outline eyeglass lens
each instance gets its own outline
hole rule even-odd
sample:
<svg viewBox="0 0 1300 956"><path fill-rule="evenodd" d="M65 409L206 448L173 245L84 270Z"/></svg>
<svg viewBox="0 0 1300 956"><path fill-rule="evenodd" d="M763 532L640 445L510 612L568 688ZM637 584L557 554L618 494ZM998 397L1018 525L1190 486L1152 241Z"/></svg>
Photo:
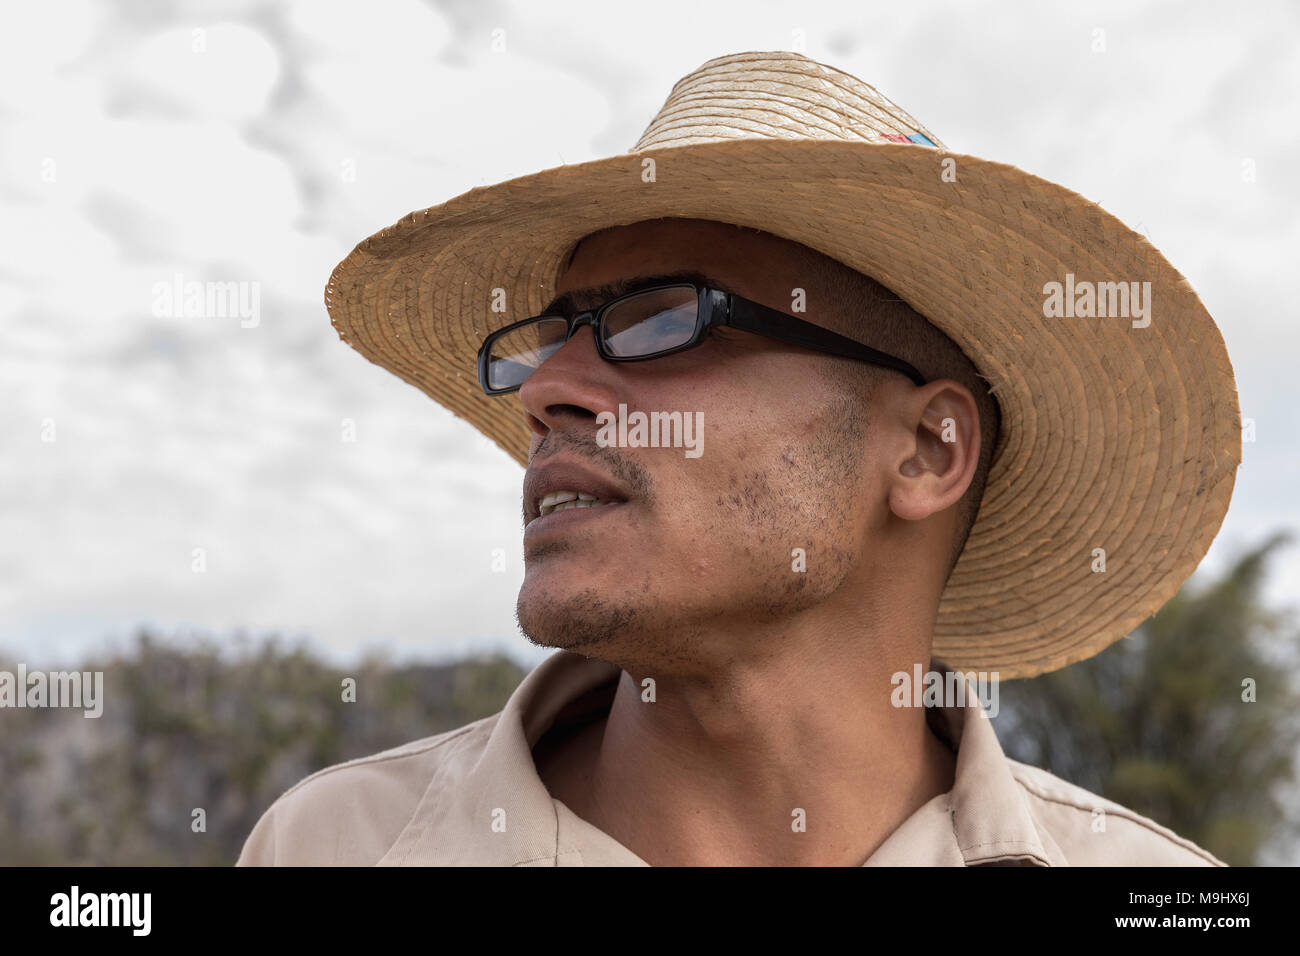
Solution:
<svg viewBox="0 0 1300 956"><path fill-rule="evenodd" d="M625 298L606 311L597 334L602 335L606 352L616 358L646 357L681 347L691 340L698 323L698 295L693 287L681 286L651 290ZM487 356L489 387L495 389L516 387L566 342L569 320L559 316L548 316L509 332L494 341Z"/></svg>

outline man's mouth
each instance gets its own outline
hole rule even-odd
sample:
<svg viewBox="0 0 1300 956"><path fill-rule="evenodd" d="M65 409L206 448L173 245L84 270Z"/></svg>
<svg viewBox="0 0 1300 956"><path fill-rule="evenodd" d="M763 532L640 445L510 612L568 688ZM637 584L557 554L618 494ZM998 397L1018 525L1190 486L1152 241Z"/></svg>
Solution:
<svg viewBox="0 0 1300 956"><path fill-rule="evenodd" d="M574 526L601 521L602 517L613 513L629 503L621 499L605 499L583 492L561 490L549 493L540 500L532 518L525 524L524 535L525 543L534 542L541 536L564 532Z"/></svg>
<svg viewBox="0 0 1300 956"><path fill-rule="evenodd" d="M558 512L582 509L606 508L612 505L626 504L628 495L622 486L598 470L588 467L584 463L562 459L550 462L526 474L524 485L524 515L526 528L530 528L543 518L548 526ZM564 524L575 519L565 519Z"/></svg>
<svg viewBox="0 0 1300 956"><path fill-rule="evenodd" d="M602 499L585 492L563 490L547 493L537 504L537 512L539 516L545 516L558 511L576 508L588 508L620 503L615 499Z"/></svg>

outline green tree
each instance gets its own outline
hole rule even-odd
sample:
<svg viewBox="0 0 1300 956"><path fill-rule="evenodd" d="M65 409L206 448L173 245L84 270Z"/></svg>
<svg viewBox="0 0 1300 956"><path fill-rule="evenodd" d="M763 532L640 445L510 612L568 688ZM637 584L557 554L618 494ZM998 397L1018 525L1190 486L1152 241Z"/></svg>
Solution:
<svg viewBox="0 0 1300 956"><path fill-rule="evenodd" d="M1095 657L1052 673L1003 685L996 727L1008 757L1041 767L1156 820L1235 866L1256 864L1265 846L1291 847L1296 835L1296 822L1286 803L1286 790L1294 781L1294 757L1300 742L1295 683L1296 631L1288 618L1262 608L1259 593L1268 558L1287 538L1280 534L1244 556L1220 578L1195 588L1189 583L1152 618L1127 637Z"/></svg>
<svg viewBox="0 0 1300 956"><path fill-rule="evenodd" d="M499 711L523 675L523 669L506 657L395 666L373 656L345 669L328 665L302 647L286 649L274 636L240 653L206 638L178 645L144 632L129 652L84 662L78 669L104 672L104 716L87 720L77 710L7 710L0 744L0 865L230 865L260 814L284 791L317 769L460 727ZM355 679L356 702L342 700L343 679ZM195 810L202 810L203 829L195 831Z"/></svg>

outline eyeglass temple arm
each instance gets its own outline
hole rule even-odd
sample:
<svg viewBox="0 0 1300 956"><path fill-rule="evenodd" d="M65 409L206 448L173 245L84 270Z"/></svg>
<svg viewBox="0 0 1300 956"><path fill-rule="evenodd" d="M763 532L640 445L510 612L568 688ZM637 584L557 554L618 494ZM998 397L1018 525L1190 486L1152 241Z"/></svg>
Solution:
<svg viewBox="0 0 1300 956"><path fill-rule="evenodd" d="M727 318L721 323L814 350L865 361L895 370L905 375L918 386L926 385L925 379L916 369L906 362L813 324L759 304L734 294L727 293Z"/></svg>

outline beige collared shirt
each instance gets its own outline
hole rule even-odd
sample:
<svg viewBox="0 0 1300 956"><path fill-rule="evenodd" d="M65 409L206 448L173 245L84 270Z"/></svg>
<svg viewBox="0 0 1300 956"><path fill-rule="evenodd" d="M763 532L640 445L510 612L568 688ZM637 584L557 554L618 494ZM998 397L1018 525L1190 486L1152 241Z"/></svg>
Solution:
<svg viewBox="0 0 1300 956"><path fill-rule="evenodd" d="M616 666L560 650L525 677L500 713L452 731L318 771L286 791L262 816L247 839L237 865L445 865L572 866L647 865L636 854L578 816L548 792L536 770L531 749L558 718L609 707L621 672ZM863 866L1064 865L1225 865L1209 853L1141 815L1004 755L993 729L972 692L966 706L930 709L930 726L957 751L954 787L918 808L865 861Z"/></svg>

